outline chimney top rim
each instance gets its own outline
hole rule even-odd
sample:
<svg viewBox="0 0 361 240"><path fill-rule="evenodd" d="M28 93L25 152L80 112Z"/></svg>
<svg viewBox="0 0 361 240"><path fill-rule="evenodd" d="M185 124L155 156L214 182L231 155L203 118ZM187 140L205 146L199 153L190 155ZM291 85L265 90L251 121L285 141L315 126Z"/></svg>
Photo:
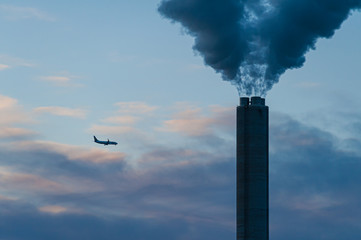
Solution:
<svg viewBox="0 0 361 240"><path fill-rule="evenodd" d="M258 105L265 106L265 98L263 98L259 96L255 96L251 97L251 105Z"/></svg>

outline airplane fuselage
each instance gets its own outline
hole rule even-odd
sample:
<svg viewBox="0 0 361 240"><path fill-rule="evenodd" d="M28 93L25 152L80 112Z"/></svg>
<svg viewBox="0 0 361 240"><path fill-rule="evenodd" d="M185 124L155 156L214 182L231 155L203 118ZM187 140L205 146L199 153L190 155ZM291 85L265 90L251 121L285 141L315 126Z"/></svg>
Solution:
<svg viewBox="0 0 361 240"><path fill-rule="evenodd" d="M94 135L94 142L99 144L108 145L117 145L118 143L113 141L109 141L109 139L106 141L99 141Z"/></svg>

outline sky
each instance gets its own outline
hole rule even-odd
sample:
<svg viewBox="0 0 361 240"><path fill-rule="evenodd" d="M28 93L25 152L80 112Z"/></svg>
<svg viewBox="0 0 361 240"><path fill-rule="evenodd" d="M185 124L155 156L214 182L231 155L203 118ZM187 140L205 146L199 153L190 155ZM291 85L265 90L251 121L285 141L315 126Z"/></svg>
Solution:
<svg viewBox="0 0 361 240"><path fill-rule="evenodd" d="M158 11L160 0L110 1L83 1L3 0L0 4L0 26L1 30L0 47L0 240L65 239L125 239L129 240L148 239L186 240L211 239L235 239L235 109L239 102L238 90L204 63L201 55L193 50L194 40L181 25L165 18ZM266 102L270 110L270 239L284 240L357 239L361 238L361 195L359 189L361 178L361 96L359 92L361 85L361 13L355 10L331 39L319 39L314 49L306 53L306 62L302 68L288 70L266 95ZM93 134L101 140L109 139L118 142L118 146L101 146L93 143Z"/></svg>

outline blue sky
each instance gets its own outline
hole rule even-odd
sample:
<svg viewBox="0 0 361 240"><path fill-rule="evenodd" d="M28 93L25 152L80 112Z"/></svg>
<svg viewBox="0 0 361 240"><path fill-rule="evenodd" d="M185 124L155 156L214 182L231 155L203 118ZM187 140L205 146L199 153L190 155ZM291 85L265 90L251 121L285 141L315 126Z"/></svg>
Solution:
<svg viewBox="0 0 361 240"><path fill-rule="evenodd" d="M193 40L178 24L173 24L158 13L159 0L117 1L89 1L85 3L70 1L11 1L0 2L1 49L0 54L0 239L145 239L235 239L235 108L239 102L236 89L211 68L204 65L202 57L192 52ZM267 95L266 102L270 110L270 239L357 239L361 237L360 213L361 121L360 101L361 49L361 14L355 10L331 39L319 39L315 49L306 54L307 61L302 68L287 71ZM91 142L94 134L100 139L109 138L120 143L115 147L104 147Z"/></svg>

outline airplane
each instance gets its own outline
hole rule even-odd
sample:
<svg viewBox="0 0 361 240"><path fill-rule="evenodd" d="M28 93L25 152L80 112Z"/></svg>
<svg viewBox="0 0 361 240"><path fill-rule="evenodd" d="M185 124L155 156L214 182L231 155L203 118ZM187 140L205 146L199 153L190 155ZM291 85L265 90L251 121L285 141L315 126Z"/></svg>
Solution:
<svg viewBox="0 0 361 240"><path fill-rule="evenodd" d="M94 142L99 144L110 145L117 145L118 143L113 141L109 141L109 139L106 141L100 141L94 136L93 136L94 138Z"/></svg>

